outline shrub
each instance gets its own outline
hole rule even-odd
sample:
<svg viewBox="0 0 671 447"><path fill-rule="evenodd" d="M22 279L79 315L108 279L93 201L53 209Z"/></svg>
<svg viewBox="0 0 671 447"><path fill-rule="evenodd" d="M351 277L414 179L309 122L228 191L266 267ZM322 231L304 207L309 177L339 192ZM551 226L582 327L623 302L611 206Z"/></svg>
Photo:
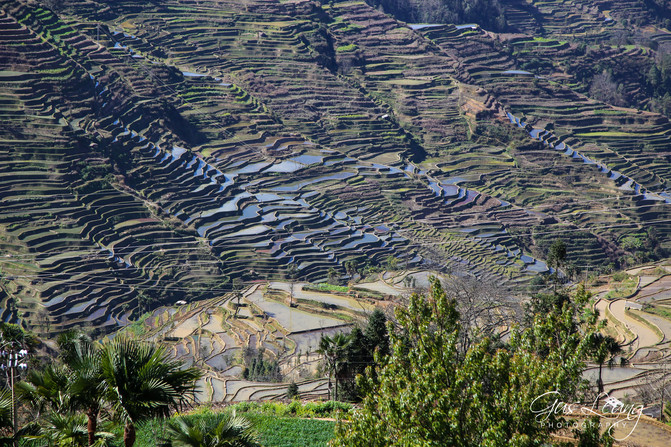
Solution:
<svg viewBox="0 0 671 447"><path fill-rule="evenodd" d="M629 278L629 275L625 272L617 272L613 274L612 277L614 281L621 282Z"/></svg>
<svg viewBox="0 0 671 447"><path fill-rule="evenodd" d="M288 388L287 393L287 398L292 399L298 398L300 397L298 385L294 382L292 381ZM293 404L298 403L295 401L291 403ZM291 414L295 414L295 411L290 411L293 413ZM292 410L296 407L291 407Z"/></svg>

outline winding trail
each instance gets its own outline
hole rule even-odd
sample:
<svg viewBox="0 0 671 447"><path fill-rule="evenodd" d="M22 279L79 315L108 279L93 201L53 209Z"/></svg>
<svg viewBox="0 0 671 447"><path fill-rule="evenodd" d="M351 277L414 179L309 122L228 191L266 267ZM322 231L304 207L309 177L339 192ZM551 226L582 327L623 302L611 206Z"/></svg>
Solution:
<svg viewBox="0 0 671 447"><path fill-rule="evenodd" d="M615 318L622 322L625 326L639 337L634 341L633 346L634 350L641 348L655 345L661 341L658 335L651 329L627 315L625 313L626 304L625 300L616 300L609 303L609 309Z"/></svg>
<svg viewBox="0 0 671 447"><path fill-rule="evenodd" d="M609 321L609 327L616 331L618 335L617 339L621 344L626 345L632 342L632 339L619 327L616 324ZM602 299L596 303L595 307L599 312L601 318L607 318L607 310L610 303L609 301ZM621 325L625 323L620 320ZM613 318L618 319L613 314Z"/></svg>
<svg viewBox="0 0 671 447"><path fill-rule="evenodd" d="M661 330L664 335L663 343L668 343L671 339L671 320L662 317L657 315L646 313L645 318L657 326Z"/></svg>

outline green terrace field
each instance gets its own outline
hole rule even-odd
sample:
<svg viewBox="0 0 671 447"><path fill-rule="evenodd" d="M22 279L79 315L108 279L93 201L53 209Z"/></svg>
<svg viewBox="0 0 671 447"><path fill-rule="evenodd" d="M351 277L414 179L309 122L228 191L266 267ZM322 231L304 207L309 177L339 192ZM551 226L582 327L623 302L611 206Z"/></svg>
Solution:
<svg viewBox="0 0 671 447"><path fill-rule="evenodd" d="M648 64L655 52L638 44L595 46L596 40L616 38L623 16L646 18L646 11L629 1L587 8L580 2L510 2L505 13L513 34L496 34L474 25L408 25L361 2L197 1L64 0L54 7L22 0L3 0L0 15L0 292L0 319L20 322L45 335L80 326L101 332L169 321L160 311L182 300L192 307L206 302L250 318L204 321L200 314L179 313L179 333L160 333L177 339L176 355L199 347L193 329L211 332L207 350L216 351L237 335L238 350L259 330L269 334L267 350L295 349L280 333L333 327L353 317L344 302L334 309L318 309L319 298L303 297L298 310L251 291L240 309L227 307L237 283L260 289L293 276L299 282L348 284L389 268L462 272L518 291L549 270L544 261L550 243L560 237L569 245L569 261L580 270L621 268L666 257L671 245L669 180L671 123L664 115L612 105L589 98L586 84L571 74L597 56L605 64ZM212 378L207 392L211 398L238 393ZM645 105L635 79L621 87ZM257 316L271 312L281 330ZM213 361L223 370L233 366L221 358ZM665 31L656 28L655 40L664 41ZM543 36L532 35L539 26L545 29Z"/></svg>

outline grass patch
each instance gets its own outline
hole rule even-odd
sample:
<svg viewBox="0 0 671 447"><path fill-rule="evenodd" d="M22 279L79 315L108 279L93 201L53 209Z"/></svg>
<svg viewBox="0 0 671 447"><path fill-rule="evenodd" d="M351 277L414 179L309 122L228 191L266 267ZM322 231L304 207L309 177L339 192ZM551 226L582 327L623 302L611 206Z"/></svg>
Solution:
<svg viewBox="0 0 671 447"><path fill-rule="evenodd" d="M598 131L594 132L580 133L576 134L576 137L626 137L641 138L647 136L653 136L660 135L660 132L646 135L626 132L616 131Z"/></svg>
<svg viewBox="0 0 671 447"><path fill-rule="evenodd" d="M364 29L364 27L360 25L351 23L353 24L350 24L340 30L342 32L354 32L359 31Z"/></svg>
<svg viewBox="0 0 671 447"><path fill-rule="evenodd" d="M325 402L311 402L303 403L295 401L290 403L272 402L259 403L255 402L244 402L227 407L221 411L230 412L235 411L237 415L243 416L249 419L259 434L261 444L265 447L326 447L334 435L335 422L315 419L315 417L326 418L333 418L350 410L352 406L345 403L329 401ZM153 419L138 425L136 447L154 447L165 437L166 420ZM186 416L193 418L213 418L217 413L204 405ZM122 446L122 427L118 427L113 431L117 438L113 444Z"/></svg>
<svg viewBox="0 0 671 447"><path fill-rule="evenodd" d="M354 44L347 44L349 45L345 45L337 47L336 50L337 53L344 53L353 52L357 50L358 50L358 46Z"/></svg>
<svg viewBox="0 0 671 447"><path fill-rule="evenodd" d="M234 410L238 413L242 414L251 413L259 413L269 415L285 417L294 416L308 418L334 418L338 415L346 414L353 408L351 404L333 401L315 402L309 402L303 403L299 401L292 401L291 403L277 402L243 402L229 406L227 410Z"/></svg>
<svg viewBox="0 0 671 447"><path fill-rule="evenodd" d="M340 286L327 283L321 283L317 284L307 284L303 286L303 290L314 291L337 292L344 293L348 293L350 289L346 286Z"/></svg>
<svg viewBox="0 0 671 447"><path fill-rule="evenodd" d="M124 330L129 333L137 337L143 335L147 329L145 325L146 320L153 314L149 312L140 316L138 320L125 327Z"/></svg>
<svg viewBox="0 0 671 447"><path fill-rule="evenodd" d="M671 309L666 308L661 306L653 305L644 305L643 311L666 319L671 320Z"/></svg>
<svg viewBox="0 0 671 447"><path fill-rule="evenodd" d="M293 418L280 418L271 415L257 414L244 415L251 421L258 432L259 432L261 444L266 447L326 447L334 435L334 430L335 422L311 419Z"/></svg>
<svg viewBox="0 0 671 447"><path fill-rule="evenodd" d="M614 288L606 294L604 298L609 300L612 299L628 297L634 293L638 284L638 277L628 275L622 272L620 272L612 277L613 281L610 285Z"/></svg>
<svg viewBox="0 0 671 447"><path fill-rule="evenodd" d="M377 299L383 299L386 295L383 293L376 291L358 287L353 287L351 291L355 292L358 297L361 297Z"/></svg>

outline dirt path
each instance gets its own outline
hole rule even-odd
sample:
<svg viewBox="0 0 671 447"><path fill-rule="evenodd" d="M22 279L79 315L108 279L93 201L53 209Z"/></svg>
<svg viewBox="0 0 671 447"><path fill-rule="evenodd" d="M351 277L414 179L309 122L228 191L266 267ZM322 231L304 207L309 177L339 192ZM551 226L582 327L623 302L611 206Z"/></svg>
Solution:
<svg viewBox="0 0 671 447"><path fill-rule="evenodd" d="M632 341L625 331L612 322L610 320L607 326L617 332L618 336L617 338L620 343L626 344ZM607 314L606 310L610 302L602 299L594 306L599 311L600 319L607 319ZM619 322L623 324L625 323Z"/></svg>
<svg viewBox="0 0 671 447"><path fill-rule="evenodd" d="M621 439L625 437L631 432L629 436L621 442L615 444L618 445L637 445L649 447L668 447L671 443L671 428L667 429L661 427L642 418L634 429L633 425L636 421L630 421L627 426L617 427L613 430L613 434L616 439Z"/></svg>
<svg viewBox="0 0 671 447"><path fill-rule="evenodd" d="M661 341L658 335L653 330L642 324L625 314L625 300L618 300L610 302L609 308L613 316L625 324L625 326L635 334L638 335L638 339L635 341L633 346L634 350L640 348L654 345Z"/></svg>
<svg viewBox="0 0 671 447"><path fill-rule="evenodd" d="M630 416L632 420L627 420L625 413L619 418L609 418L605 415L600 421L602 425L601 432L608 430L617 420L621 421L612 428L611 433L616 440L614 446L634 446L657 447L669 447L671 438L671 427L662 426L656 421L644 416L637 420L635 415ZM568 418L569 423L576 423L580 425L587 420L584 418Z"/></svg>
<svg viewBox="0 0 671 447"><path fill-rule="evenodd" d="M661 317L657 315L646 313L644 317L656 325L657 325L664 334L664 342L667 343L671 340L671 320Z"/></svg>

